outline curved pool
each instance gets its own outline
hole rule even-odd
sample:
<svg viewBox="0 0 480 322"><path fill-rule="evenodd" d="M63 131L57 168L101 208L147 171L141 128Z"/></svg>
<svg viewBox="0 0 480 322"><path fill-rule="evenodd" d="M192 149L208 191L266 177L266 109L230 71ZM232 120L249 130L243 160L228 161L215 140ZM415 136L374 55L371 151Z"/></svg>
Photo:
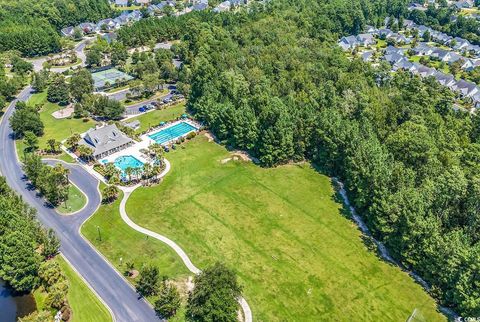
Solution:
<svg viewBox="0 0 480 322"><path fill-rule="evenodd" d="M145 164L133 156L129 155L125 155L127 156L121 156L115 159L114 164L117 168L118 168L123 172L128 168L141 168Z"/></svg>

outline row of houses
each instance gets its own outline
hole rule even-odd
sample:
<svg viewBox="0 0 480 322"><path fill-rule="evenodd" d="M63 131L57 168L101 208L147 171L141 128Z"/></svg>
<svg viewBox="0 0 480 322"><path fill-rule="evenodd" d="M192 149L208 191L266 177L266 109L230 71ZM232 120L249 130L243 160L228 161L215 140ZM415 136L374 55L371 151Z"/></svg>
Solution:
<svg viewBox="0 0 480 322"><path fill-rule="evenodd" d="M75 29L77 28L84 34L91 34L103 31L111 31L116 30L123 26L133 22L138 21L142 18L141 12L137 10L129 12L122 12L122 14L115 18L109 18L101 20L96 23L87 22L79 24L78 26L70 26L62 29L61 32L63 36L68 37L73 37L75 33Z"/></svg>
<svg viewBox="0 0 480 322"><path fill-rule="evenodd" d="M393 71L402 70L407 71L422 78L431 77L435 78L439 84L446 87L455 92L461 97L470 100L476 108L480 108L480 88L474 83L461 79L457 81L453 75L444 73L433 68L428 67L416 62L410 62L408 58L405 55L405 49L397 48L390 46L385 51L384 59L391 64Z"/></svg>
<svg viewBox="0 0 480 322"><path fill-rule="evenodd" d="M249 4L250 0L228 0L222 2L213 9L213 11L217 13L222 12L228 11L232 9L240 6Z"/></svg>
<svg viewBox="0 0 480 322"><path fill-rule="evenodd" d="M118 7L127 7L129 3L129 0L112 0L111 3ZM134 5L146 6L152 1L150 0L131 0L131 3Z"/></svg>

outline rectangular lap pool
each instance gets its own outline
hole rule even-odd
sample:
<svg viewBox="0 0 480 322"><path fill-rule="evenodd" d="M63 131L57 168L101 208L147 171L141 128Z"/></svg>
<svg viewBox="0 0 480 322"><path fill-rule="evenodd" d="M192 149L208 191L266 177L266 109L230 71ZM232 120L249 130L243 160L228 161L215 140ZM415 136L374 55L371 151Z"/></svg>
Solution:
<svg viewBox="0 0 480 322"><path fill-rule="evenodd" d="M147 136L159 144L162 144L178 138L183 136L193 131L197 131L197 128L186 122L181 122L172 126L159 131Z"/></svg>

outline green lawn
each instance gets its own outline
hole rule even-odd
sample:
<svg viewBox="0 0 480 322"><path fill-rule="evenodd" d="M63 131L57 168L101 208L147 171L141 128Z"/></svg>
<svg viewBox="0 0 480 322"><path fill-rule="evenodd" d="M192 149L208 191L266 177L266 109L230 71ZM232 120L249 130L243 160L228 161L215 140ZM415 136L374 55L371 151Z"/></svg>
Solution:
<svg viewBox="0 0 480 322"><path fill-rule="evenodd" d="M147 130L150 126L154 126L159 124L160 122L164 121L164 122L176 119L185 113L185 103L183 102L178 104L167 107L161 110L155 110L151 112L146 113L134 118L127 121L131 122L135 120L140 120L140 126L136 133L140 133Z"/></svg>
<svg viewBox="0 0 480 322"><path fill-rule="evenodd" d="M48 102L46 97L47 93L43 91L42 93L38 93L31 96L27 103L32 106L39 104L43 104L43 108L40 112L40 117L44 125L44 135L39 138L39 148L44 150L47 146L47 141L52 138L58 141L61 141L67 138L73 133L82 133L90 128L95 126L95 122L89 119L86 123L81 119L69 118L61 119L55 119L51 114L61 108L58 104ZM67 162L74 162L73 158L62 152L61 154L52 156L46 156L49 158L55 158L63 160ZM22 158L24 146L22 140L16 140L16 147L19 158Z"/></svg>
<svg viewBox="0 0 480 322"><path fill-rule="evenodd" d="M158 267L162 276L167 276L173 278L183 279L188 275L188 271L179 258L171 249L161 242L146 236L132 229L121 220L119 209L121 195L118 200L109 205L102 205L96 213L88 220L84 224L81 229L82 234L123 274L126 270L126 262L133 262L135 265L135 269L139 269L142 264L151 263ZM100 190L105 186L101 185ZM122 257L122 264L119 262Z"/></svg>
<svg viewBox="0 0 480 322"><path fill-rule="evenodd" d="M264 169L247 162L233 161L222 163L230 155L223 147L207 141L204 136L199 136L179 149L166 155L172 165L172 170L160 185L152 188L140 188L133 193L127 205L128 214L138 224L167 236L178 242L198 267L203 268L219 260L237 270L241 282L244 286L244 294L252 309L256 321L329 321L336 320L405 321L416 308L418 317L428 321L446 320L437 312L434 300L404 272L378 258L374 252L368 250L356 225L342 215L342 205L337 203L330 179L318 173L308 164L282 166L272 169ZM89 224L89 240L96 239L95 225L100 224L109 246L96 245L108 257L130 256L140 262L146 257L161 264L165 248L160 245L148 244L135 233L119 221L116 204L114 208L104 207Z"/></svg>
<svg viewBox="0 0 480 322"><path fill-rule="evenodd" d="M109 312L105 306L91 290L73 269L61 256L57 256L57 260L59 263L69 282L69 291L67 297L73 312L71 322L79 322L83 321L96 322L103 322L112 321L112 318Z"/></svg>
<svg viewBox="0 0 480 322"><path fill-rule="evenodd" d="M85 196L75 185L71 184L70 183L69 191L69 195L68 200L66 204L64 203L60 204L56 209L59 213L64 214L70 214L75 212L83 208L85 205L87 201Z"/></svg>
<svg viewBox="0 0 480 322"><path fill-rule="evenodd" d="M84 132L90 128L95 126L95 122L91 120L85 122L81 119L70 118L60 119L55 119L51 114L61 108L58 104L48 102L46 96L47 96L46 91L42 93L34 94L27 103L31 105L44 104L40 114L41 119L43 122L45 127L43 136L39 138L39 143L41 149L46 147L46 142L52 138L61 141L69 137L74 132L80 133Z"/></svg>

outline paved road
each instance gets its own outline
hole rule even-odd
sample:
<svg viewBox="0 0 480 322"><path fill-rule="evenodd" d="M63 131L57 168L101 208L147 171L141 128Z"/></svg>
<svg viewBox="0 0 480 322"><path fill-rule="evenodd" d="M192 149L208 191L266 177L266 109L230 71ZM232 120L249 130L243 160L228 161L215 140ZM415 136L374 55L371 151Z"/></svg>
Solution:
<svg viewBox="0 0 480 322"><path fill-rule="evenodd" d="M95 212L100 202L100 196L97 189L98 181L78 165L66 165L71 172L70 178L89 198L87 206L77 214L70 216L60 216L52 209L47 207L43 199L38 197L34 191L29 190L22 170L15 156L15 148L8 120L13 111L15 102L14 100L5 113L0 123L0 172L5 176L10 187L22 195L25 201L38 210L38 218L46 226L54 229L61 241L61 252L96 292L112 311L116 321L126 322L141 321L158 321L153 309L133 290L126 280L121 277L90 244L81 237L79 230L82 223ZM18 99L25 101L31 96L29 86L18 95Z"/></svg>
<svg viewBox="0 0 480 322"><path fill-rule="evenodd" d="M86 56L84 51L86 44L89 40L93 39L91 36L90 38L86 38L77 44L74 48L75 52L77 56L81 61L81 63L77 65L73 66L73 68L79 67L80 66L84 67L86 64L85 65L86 60ZM34 69L35 72L39 72L43 69L43 65L47 60L50 57L44 57L36 58L29 60L33 65ZM51 71L60 73L70 68L71 67L53 67L52 66Z"/></svg>

